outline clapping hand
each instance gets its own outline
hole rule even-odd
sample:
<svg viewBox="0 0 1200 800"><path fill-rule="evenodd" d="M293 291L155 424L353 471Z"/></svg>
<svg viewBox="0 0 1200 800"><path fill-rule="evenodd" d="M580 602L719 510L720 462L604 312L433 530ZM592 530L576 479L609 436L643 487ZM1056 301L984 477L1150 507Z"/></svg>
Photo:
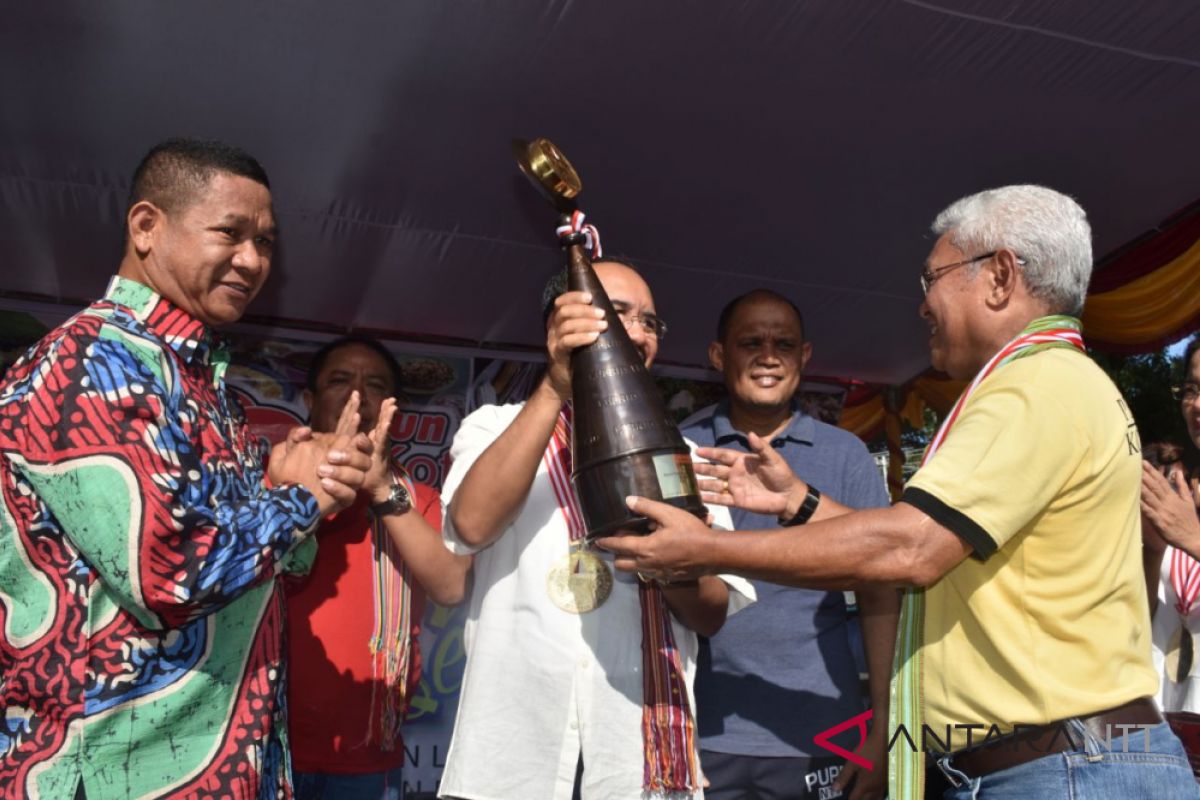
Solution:
<svg viewBox="0 0 1200 800"><path fill-rule="evenodd" d="M345 405L333 433L318 434L306 426L291 430L285 440L273 449L269 466L269 477L274 484L298 483L312 492L323 515L337 511L352 504L371 464L373 445L370 436L356 432L362 419L359 413L360 397L356 390Z"/></svg>
<svg viewBox="0 0 1200 800"><path fill-rule="evenodd" d="M397 408L396 399L388 398L382 402L375 428L368 434L373 447L370 467L366 473L362 489L370 495L372 503L380 503L386 501L390 494L392 483L390 467L390 449L388 445L390 426Z"/></svg>
<svg viewBox="0 0 1200 800"><path fill-rule="evenodd" d="M1200 519L1197 515L1197 509L1200 504L1200 487L1195 479L1189 484L1181 469L1173 472L1170 479L1163 476L1153 465L1143 462L1141 508L1144 518L1161 536L1165 542L1186 552L1194 558L1200 557Z"/></svg>

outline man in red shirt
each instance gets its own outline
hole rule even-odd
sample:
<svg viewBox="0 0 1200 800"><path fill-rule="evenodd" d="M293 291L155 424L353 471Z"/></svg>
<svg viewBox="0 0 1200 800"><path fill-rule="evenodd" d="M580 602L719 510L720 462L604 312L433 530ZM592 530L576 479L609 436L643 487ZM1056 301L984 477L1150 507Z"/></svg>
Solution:
<svg viewBox="0 0 1200 800"><path fill-rule="evenodd" d="M377 341L349 336L326 345L314 358L304 396L313 430L321 432L333 425L353 389L361 393L361 430L379 438L374 459L355 504L322 522L318 536L318 554L308 575L289 582L287 589L290 734L297 799L336 798L340 800L398 800L404 795L400 777L404 754L399 730L407 705L420 677L420 657L417 640L426 596L443 605L458 604L464 597L471 558L452 555L443 545L440 534L440 504L437 490L413 482L399 465L391 461L386 439L394 409L400 371L393 356Z"/></svg>

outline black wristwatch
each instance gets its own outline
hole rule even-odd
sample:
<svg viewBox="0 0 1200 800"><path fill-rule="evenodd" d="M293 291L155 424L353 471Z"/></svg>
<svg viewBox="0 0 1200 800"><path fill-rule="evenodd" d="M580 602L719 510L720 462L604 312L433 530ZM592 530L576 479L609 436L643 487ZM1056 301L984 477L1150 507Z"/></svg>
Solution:
<svg viewBox="0 0 1200 800"><path fill-rule="evenodd" d="M805 524L814 514L820 501L821 495L820 491L811 485L808 485L807 494L797 513L789 520L785 520L780 517L778 521L781 527L790 527Z"/></svg>
<svg viewBox="0 0 1200 800"><path fill-rule="evenodd" d="M377 517L388 515L399 515L407 512L413 507L412 498L406 485L393 474L391 478L392 482L391 489L387 499L370 505L370 512Z"/></svg>

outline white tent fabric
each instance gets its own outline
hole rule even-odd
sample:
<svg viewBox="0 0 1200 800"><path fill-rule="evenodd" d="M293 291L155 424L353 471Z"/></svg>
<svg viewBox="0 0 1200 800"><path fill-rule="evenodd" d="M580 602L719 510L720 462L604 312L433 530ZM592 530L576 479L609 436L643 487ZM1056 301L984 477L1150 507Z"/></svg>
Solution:
<svg viewBox="0 0 1200 800"><path fill-rule="evenodd" d="M661 355L668 363L701 365L719 308L735 294L763 285L789 295L804 309L816 351L810 372L884 382L904 381L928 365L916 275L930 245L927 226L939 209L962 194L1009 182L1041 182L1076 196L1092 216L1097 254L1110 252L1200 197L1200 6L1188 0L1037 2L1033 0L833 0L696 3L438 0L267 3L256 0L85 3L11 4L0 32L0 296L81 303L99 293L117 261L128 174L149 145L169 135L199 135L231 141L255 153L271 175L284 238L278 270L251 311L255 317L335 329L368 328L399 337L481 346L539 347L538 293L560 260L553 238L554 214L520 178L507 147L511 137L549 136L564 149L584 177L582 204L610 249L643 265L671 331Z"/></svg>

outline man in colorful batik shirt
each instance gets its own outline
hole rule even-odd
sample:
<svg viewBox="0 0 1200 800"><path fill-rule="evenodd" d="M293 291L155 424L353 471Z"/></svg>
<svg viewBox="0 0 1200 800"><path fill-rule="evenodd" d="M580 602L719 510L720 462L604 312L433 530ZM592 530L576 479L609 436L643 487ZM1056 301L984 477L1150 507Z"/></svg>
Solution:
<svg viewBox="0 0 1200 800"><path fill-rule="evenodd" d="M965 197L942 212L932 226L937 239L920 276L933 366L970 383L930 444L923 464L892 508L853 512L811 489L768 450L754 463L734 451L717 451L705 485L711 490L755 475L771 503L785 497L784 516L804 525L788 530L718 536L643 498L632 503L663 525L658 533L603 543L623 554L619 566L669 578L719 569L792 585L838 589L862 584L904 587L891 694L889 798L918 800L923 796L927 751L948 783L944 798L1200 797L1182 748L1153 703L1158 681L1151 662L1149 615L1141 568L1139 493L1142 473L1137 430L1119 391L1084 352L1080 319L1092 266L1090 229L1083 211L1070 197L1039 186L1010 186Z"/></svg>
<svg viewBox="0 0 1200 800"><path fill-rule="evenodd" d="M271 461L269 477L223 380L229 358L213 339L211 327L237 321L268 276L276 231L267 177L253 157L215 141L171 140L152 149L134 175L123 260L105 295L46 336L10 369L0 388L0 696L0 795L6 798L265 797L290 796L281 642L283 599L275 581L284 557L313 531L319 516L351 503L370 463L370 437L355 434L357 415L345 418L337 436L316 437L302 428L292 432Z"/></svg>

